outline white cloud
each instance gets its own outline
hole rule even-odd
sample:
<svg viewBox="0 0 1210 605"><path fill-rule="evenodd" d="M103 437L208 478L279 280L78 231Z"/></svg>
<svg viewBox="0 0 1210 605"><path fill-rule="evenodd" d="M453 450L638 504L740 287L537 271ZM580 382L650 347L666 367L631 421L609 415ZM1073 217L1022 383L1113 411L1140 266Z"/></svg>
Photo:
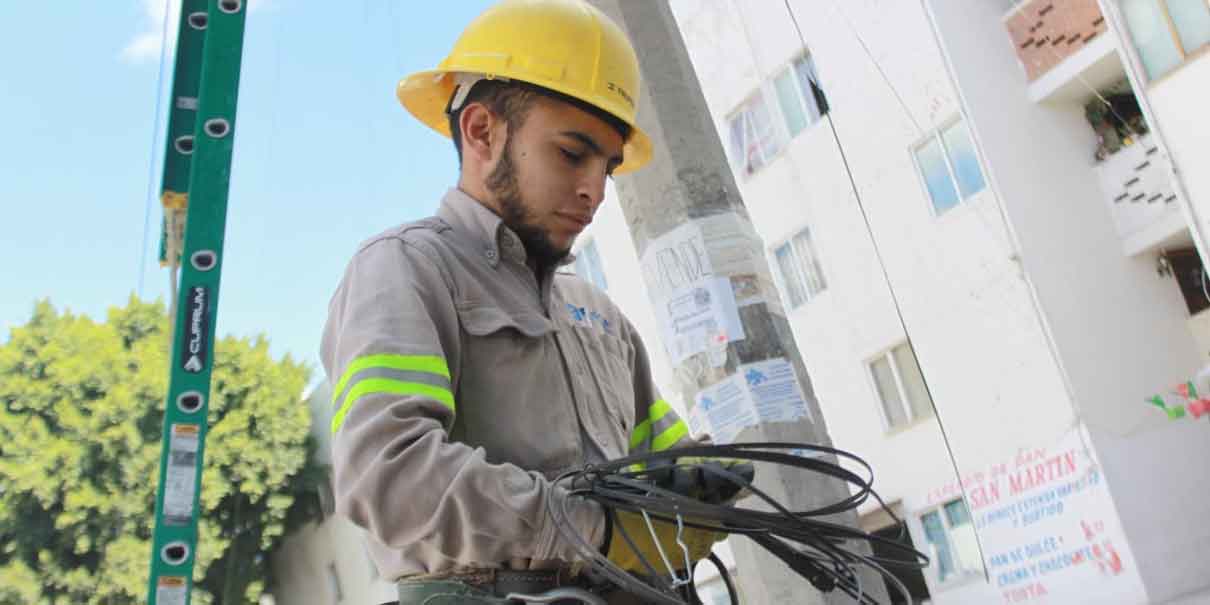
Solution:
<svg viewBox="0 0 1210 605"><path fill-rule="evenodd" d="M144 32L139 34L122 50L121 57L125 62L138 64L153 61L160 57L163 40L160 32Z"/></svg>
<svg viewBox="0 0 1210 605"><path fill-rule="evenodd" d="M158 61L163 50L164 42L165 16L168 17L167 28L169 52L173 51L180 17L181 0L143 0L143 18L142 29L121 51L120 58L127 63L138 64ZM269 0L248 0L248 11L252 12L262 8L269 4Z"/></svg>

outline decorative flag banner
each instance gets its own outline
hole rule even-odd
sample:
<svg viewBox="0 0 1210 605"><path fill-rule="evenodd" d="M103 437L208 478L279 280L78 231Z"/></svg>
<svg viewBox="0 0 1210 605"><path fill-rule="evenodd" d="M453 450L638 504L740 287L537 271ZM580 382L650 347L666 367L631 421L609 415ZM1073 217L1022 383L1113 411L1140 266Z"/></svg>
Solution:
<svg viewBox="0 0 1210 605"><path fill-rule="evenodd" d="M1170 420L1177 420L1187 417L1198 419L1205 415L1210 415L1210 399L1200 396L1193 382L1190 381L1176 385L1165 394L1157 394L1145 400L1150 404L1156 406L1166 414Z"/></svg>

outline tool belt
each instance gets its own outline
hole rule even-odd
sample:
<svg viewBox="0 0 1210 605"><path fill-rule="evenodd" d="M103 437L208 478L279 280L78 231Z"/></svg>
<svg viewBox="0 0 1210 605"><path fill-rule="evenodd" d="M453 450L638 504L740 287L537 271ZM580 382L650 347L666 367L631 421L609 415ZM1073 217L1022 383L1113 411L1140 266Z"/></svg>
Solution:
<svg viewBox="0 0 1210 605"><path fill-rule="evenodd" d="M401 579L397 584L400 605L427 603L474 603L514 605L526 601L508 600L507 596L511 594L531 595L545 593L560 588L573 588L593 591L593 583L579 573L579 568L564 567L552 570L518 570L488 569L441 573ZM582 605L584 601L577 599L548 601L553 605Z"/></svg>

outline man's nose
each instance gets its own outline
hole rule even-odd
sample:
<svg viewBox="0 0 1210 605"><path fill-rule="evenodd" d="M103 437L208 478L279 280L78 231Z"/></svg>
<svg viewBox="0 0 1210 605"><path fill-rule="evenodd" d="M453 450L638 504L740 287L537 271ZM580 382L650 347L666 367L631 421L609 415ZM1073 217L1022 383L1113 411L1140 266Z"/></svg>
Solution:
<svg viewBox="0 0 1210 605"><path fill-rule="evenodd" d="M607 176L603 173L586 177L582 180L578 190L578 194L581 201L588 205L593 212L603 203L605 196L605 184Z"/></svg>

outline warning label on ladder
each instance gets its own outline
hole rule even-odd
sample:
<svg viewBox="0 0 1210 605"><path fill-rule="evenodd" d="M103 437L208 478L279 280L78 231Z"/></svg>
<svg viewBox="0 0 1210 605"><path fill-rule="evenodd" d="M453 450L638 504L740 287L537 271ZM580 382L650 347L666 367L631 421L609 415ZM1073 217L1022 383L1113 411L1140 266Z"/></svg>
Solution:
<svg viewBox="0 0 1210 605"><path fill-rule="evenodd" d="M165 523L171 525L189 525L193 514L199 442L200 438L200 424L172 424L164 490L163 517Z"/></svg>
<svg viewBox="0 0 1210 605"><path fill-rule="evenodd" d="M185 605L187 601L187 585L185 577L171 576L165 576L158 579L156 593L156 601L157 605Z"/></svg>

